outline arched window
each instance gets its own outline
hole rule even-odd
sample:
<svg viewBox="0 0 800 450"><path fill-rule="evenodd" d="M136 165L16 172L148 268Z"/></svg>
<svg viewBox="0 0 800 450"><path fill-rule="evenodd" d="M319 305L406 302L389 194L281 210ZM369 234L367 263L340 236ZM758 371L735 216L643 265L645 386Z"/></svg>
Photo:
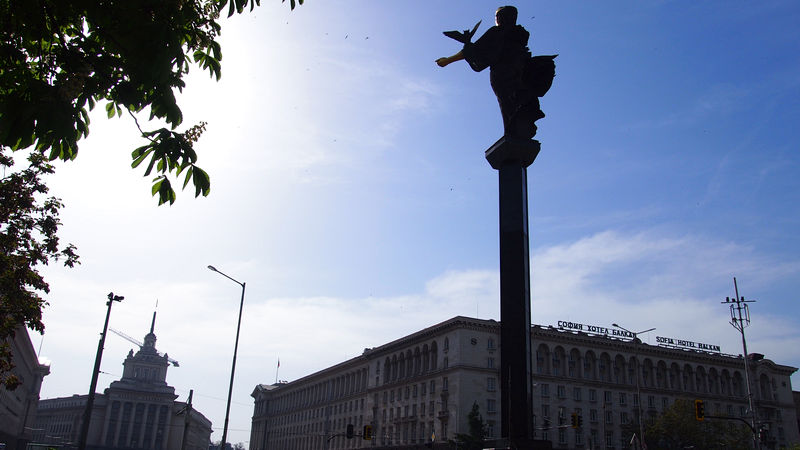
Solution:
<svg viewBox="0 0 800 450"><path fill-rule="evenodd" d="M431 342L431 370L436 370L438 366L438 347L436 341Z"/></svg>
<svg viewBox="0 0 800 450"><path fill-rule="evenodd" d="M596 359L595 355L593 351L589 350L586 353L583 359L583 378L591 380L596 380Z"/></svg>

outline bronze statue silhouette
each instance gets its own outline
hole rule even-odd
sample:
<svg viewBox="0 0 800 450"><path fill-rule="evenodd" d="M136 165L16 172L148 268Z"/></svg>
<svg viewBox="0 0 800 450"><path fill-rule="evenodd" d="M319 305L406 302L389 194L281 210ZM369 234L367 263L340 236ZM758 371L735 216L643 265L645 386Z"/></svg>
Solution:
<svg viewBox="0 0 800 450"><path fill-rule="evenodd" d="M535 121L544 117L540 107L538 97L544 96L551 86L555 73L554 55L538 56L532 57L527 45L530 34L525 28L517 24L517 9L512 6L502 6L496 10L496 26L492 26L474 43L470 41L481 22L477 23L472 30L443 32L445 35L464 44L463 49L452 56L439 58L435 62L442 68L456 61L465 60L474 71L479 72L489 66L491 86L498 100L504 125L504 134L505 138L531 139L536 133Z"/></svg>

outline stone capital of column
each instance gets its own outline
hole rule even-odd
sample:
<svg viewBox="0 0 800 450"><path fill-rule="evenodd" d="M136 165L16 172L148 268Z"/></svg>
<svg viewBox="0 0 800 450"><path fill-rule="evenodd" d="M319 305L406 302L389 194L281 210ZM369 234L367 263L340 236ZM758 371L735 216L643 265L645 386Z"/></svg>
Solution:
<svg viewBox="0 0 800 450"><path fill-rule="evenodd" d="M527 167L532 164L539 153L540 149L540 142L532 139L523 139L507 138L503 136L488 149L484 152L487 160L494 169L499 170L503 165L518 164L523 167Z"/></svg>

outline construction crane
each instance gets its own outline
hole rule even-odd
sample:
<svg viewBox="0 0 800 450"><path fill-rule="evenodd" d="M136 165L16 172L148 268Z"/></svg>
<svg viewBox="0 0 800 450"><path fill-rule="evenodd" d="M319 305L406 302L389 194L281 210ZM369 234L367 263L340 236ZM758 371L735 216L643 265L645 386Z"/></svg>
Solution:
<svg viewBox="0 0 800 450"><path fill-rule="evenodd" d="M139 346L140 348L145 345L140 341L120 331L116 330L112 328L109 328L109 332L110 331L125 339L130 342ZM179 362L167 356L167 360L176 367L179 367ZM164 353L157 351L160 356L164 357L165 355Z"/></svg>

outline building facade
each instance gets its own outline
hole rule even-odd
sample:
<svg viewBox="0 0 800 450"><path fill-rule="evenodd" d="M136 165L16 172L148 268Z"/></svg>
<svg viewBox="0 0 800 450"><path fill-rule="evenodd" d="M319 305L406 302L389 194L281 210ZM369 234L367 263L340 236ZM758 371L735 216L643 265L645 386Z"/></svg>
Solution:
<svg viewBox="0 0 800 450"><path fill-rule="evenodd" d="M51 372L49 366L40 363L25 327L17 327L13 337L7 340L11 350L12 362L15 366L10 372L19 378L21 384L13 390L9 390L4 386L0 384L0 444L5 444L7 449L24 449L27 443L31 440L34 420L43 378Z"/></svg>
<svg viewBox="0 0 800 450"><path fill-rule="evenodd" d="M496 321L457 317L381 346L366 350L359 356L289 383L256 386L253 392L254 406L249 450L278 450L376 448L403 448L431 442L444 443L460 433L467 433L467 415L477 402L491 438L500 438L499 325ZM634 424L651 419L680 398L705 400L707 415L749 417L743 357L723 354L709 346L649 345L600 329L593 332L564 328L533 326L531 332L532 345L533 423L537 439L550 441L556 449L628 449ZM760 425L768 430L767 449L800 442L790 377L797 369L757 357L752 359L749 376ZM574 429L569 426L573 412L582 418L582 426ZM360 439L365 424L372 427L373 440ZM352 423L355 436L351 440L344 436Z"/></svg>
<svg viewBox="0 0 800 450"><path fill-rule="evenodd" d="M192 450L207 450L210 442L211 422L200 413L187 407L186 403L178 401L173 387L167 384L166 377L169 361L168 356L159 354L155 347L156 337L153 331L155 316L150 331L144 338L144 343L136 354L131 350L123 363L123 374L120 380L113 381L103 394L97 394L93 405L87 438L87 448L99 450L113 449ZM75 395L68 397L47 399L40 401L36 416L34 439L37 443L70 447L78 442L84 412L88 395ZM182 447L182 441L186 425L188 429L186 445Z"/></svg>

